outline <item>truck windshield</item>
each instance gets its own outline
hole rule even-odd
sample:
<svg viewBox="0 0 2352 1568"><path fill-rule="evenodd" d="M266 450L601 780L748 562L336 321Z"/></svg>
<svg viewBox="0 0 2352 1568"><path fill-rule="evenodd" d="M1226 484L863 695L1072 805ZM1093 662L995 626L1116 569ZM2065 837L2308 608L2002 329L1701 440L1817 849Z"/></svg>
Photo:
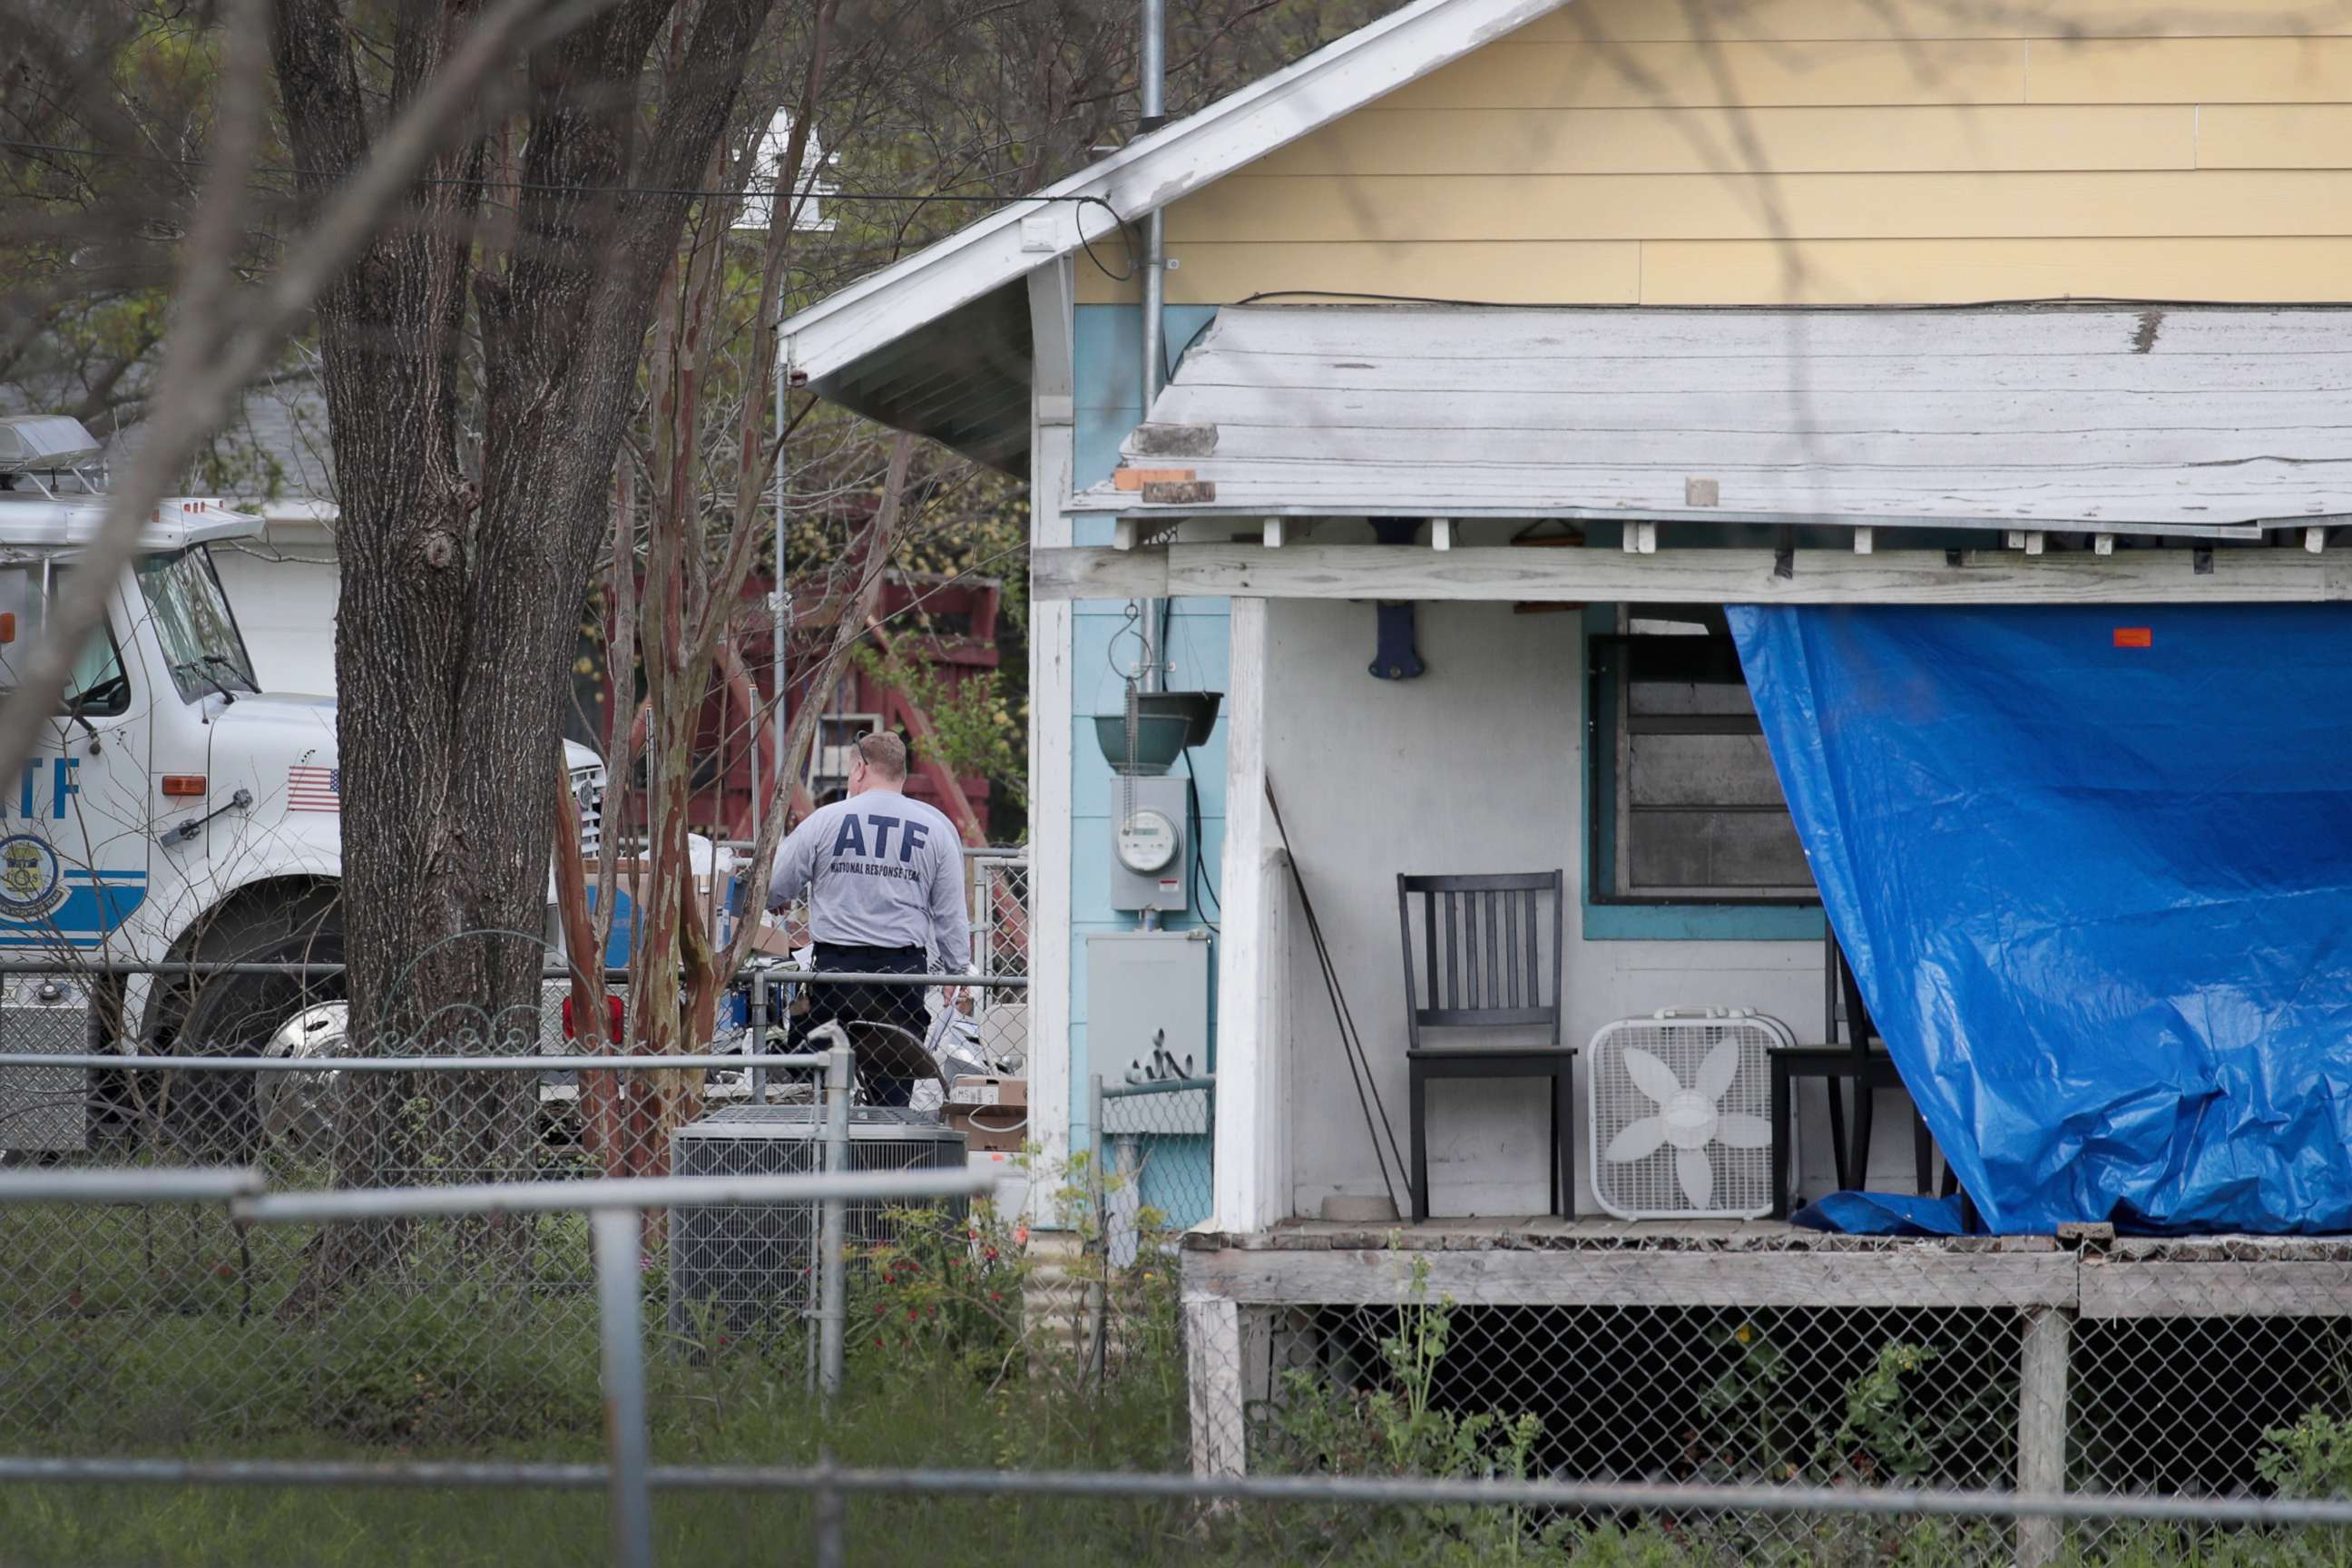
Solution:
<svg viewBox="0 0 2352 1568"><path fill-rule="evenodd" d="M259 690L247 648L206 550L198 547L185 551L144 555L136 563L136 574L165 659L183 701L194 701L213 691Z"/></svg>

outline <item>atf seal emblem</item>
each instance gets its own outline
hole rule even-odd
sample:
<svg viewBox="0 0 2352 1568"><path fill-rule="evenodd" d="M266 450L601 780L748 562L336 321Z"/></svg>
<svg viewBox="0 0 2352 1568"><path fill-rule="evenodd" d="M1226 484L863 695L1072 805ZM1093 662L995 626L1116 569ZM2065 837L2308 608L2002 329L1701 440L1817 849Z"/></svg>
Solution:
<svg viewBox="0 0 2352 1568"><path fill-rule="evenodd" d="M63 901L65 896L58 857L49 844L36 836L20 834L0 838L0 918L21 920L37 919L51 912Z"/></svg>

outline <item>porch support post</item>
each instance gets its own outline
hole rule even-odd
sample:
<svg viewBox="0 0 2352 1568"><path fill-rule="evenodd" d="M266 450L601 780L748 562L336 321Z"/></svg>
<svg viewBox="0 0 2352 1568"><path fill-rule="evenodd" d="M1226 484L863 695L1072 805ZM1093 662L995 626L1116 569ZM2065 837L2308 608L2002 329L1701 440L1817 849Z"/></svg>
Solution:
<svg viewBox="0 0 2352 1568"><path fill-rule="evenodd" d="M2072 1311L2045 1305L2026 1310L2020 1365L2017 1488L2021 1495L2054 1496L2064 1491ZM2063 1521L2050 1518L2021 1518L2017 1522L2016 1560L2021 1568L2043 1568L2058 1560L2063 1549Z"/></svg>
<svg viewBox="0 0 2352 1568"><path fill-rule="evenodd" d="M1226 721L1226 822L1221 875L1223 907L1218 960L1213 1226L1227 1231L1261 1231L1286 1214L1289 1207L1285 1038L1279 1005L1282 942L1268 887L1282 863L1269 858L1277 840L1265 803L1265 697L1268 605L1263 599L1239 598L1230 605L1230 649Z"/></svg>
<svg viewBox="0 0 2352 1568"><path fill-rule="evenodd" d="M1072 871L1073 603L1034 603L1029 641L1030 679L1031 837L1027 1065L1031 1139L1041 1146L1041 1171L1056 1171L1067 1159L1071 1104L1070 1040ZM1064 507L1071 492L1074 466L1073 273L1067 258L1032 271L1028 279L1034 352L1030 484L1033 550L1070 546L1074 530ZM1033 1217L1042 1225L1058 1223L1047 1205L1059 1180L1040 1180L1030 1187Z"/></svg>
<svg viewBox="0 0 2352 1568"><path fill-rule="evenodd" d="M1198 1479L1236 1478L1246 1472L1246 1381L1242 1328L1243 1309L1232 1300L1188 1296L1184 1303L1192 1467Z"/></svg>

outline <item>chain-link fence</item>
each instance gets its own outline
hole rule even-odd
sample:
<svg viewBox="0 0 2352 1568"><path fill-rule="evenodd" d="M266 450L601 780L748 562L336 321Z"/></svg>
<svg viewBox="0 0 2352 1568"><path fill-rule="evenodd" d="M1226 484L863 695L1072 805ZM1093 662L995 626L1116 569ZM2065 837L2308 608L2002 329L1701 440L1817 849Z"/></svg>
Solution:
<svg viewBox="0 0 2352 1568"><path fill-rule="evenodd" d="M2178 1285L2158 1275L2065 1284L2095 1269L2338 1261L2252 1247L2237 1258L2011 1247L1588 1238L1580 1245L1405 1247L1328 1232L1321 1247L1188 1241L1180 1333L1162 1332L1179 1293L1151 1287L1160 1248L1099 1278L1098 1303L1122 1324L1094 1356L1009 1355L1002 1321L965 1310L1007 1279L987 1269L1006 1231L908 1204L977 1185L968 1173L841 1177L824 1196L836 1227L860 1198L902 1222L834 1303L847 1339L871 1316L910 1322L757 1455L713 1446L711 1434L762 1412L765 1361L719 1340L682 1341L661 1327L659 1248L698 1206L811 1206L820 1194L793 1176L283 1193L248 1171L117 1173L75 1208L240 1231L262 1249L278 1234L304 1253L341 1229L567 1216L582 1234L576 1322L515 1321L484 1296L478 1325L443 1315L403 1343L383 1382L424 1378L438 1396L473 1339L530 1340L539 1376L572 1380L603 1406L602 1432L563 1447L467 1433L439 1460L414 1432L343 1439L331 1460L269 1451L241 1463L156 1429L130 1461L100 1459L86 1429L0 1455L0 1516L14 1558L72 1562L216 1521L266 1519L286 1540L226 1535L177 1559L299 1562L331 1539L338 1560L611 1558L863 1562L1423 1564L1619 1568L1997 1563L2325 1564L2352 1554L2352 1493L2338 1446L2305 1420L2271 1434L2239 1482L2127 1493L2035 1468L2082 1452L2066 1429L2084 1414L2079 1314ZM2132 1407L2140 1426L2217 1421L2213 1402L2161 1397ZM2332 1308L2325 1274L2268 1276L2273 1305ZM368 1497L435 1488L372 1540ZM0 1173L0 1216L64 1206ZM585 1488L606 1493L603 1510L532 1500ZM1230 1410L1213 1403L1244 1364L1250 1397ZM274 1502L221 1506L226 1489L274 1488ZM246 1369L247 1402L271 1395L260 1368ZM530 1419L596 1425L541 1403ZM451 1491L501 1488L495 1510ZM2243 1306L2226 1268L2207 1285Z"/></svg>
<svg viewBox="0 0 2352 1568"><path fill-rule="evenodd" d="M283 1448L468 1452L478 1445L555 1457L593 1447L599 1426L587 1228L577 1213L484 1214L253 1232L214 1207L144 1205L0 1211L0 1451L125 1452L158 1442L229 1453ZM242 1040L210 1053L184 1034L166 1056L91 1050L105 1030L79 979L5 975L8 985L54 984L66 1005L0 1014L0 1168L103 1173L178 1167L257 1170L275 1192L322 1192L490 1183L556 1184L670 1173L711 1178L833 1169L814 1056L783 1056L785 1034L751 1027L792 1001L859 977L755 971L750 1016L706 1057L587 1055L572 1038L569 983L551 980L538 1014L526 1005L495 1037L479 1017L436 1036L433 1048L503 1047L508 1054L354 1056L332 988L296 965L255 965L197 979L263 978L287 1019L254 1057ZM818 1367L822 1241L813 1208L772 1205L683 1209L656 1224L646 1252L648 1307L676 1354L663 1363L679 1401L713 1354L757 1360L755 1384L804 1387ZM837 1163L847 1172L917 1170L964 1173L977 1133L947 1098L959 1077L953 1054L903 1029L851 1022L838 1033L858 1065ZM844 1213L852 1258L896 1237L899 1217L869 1203ZM677 1439L694 1451L720 1439L683 1420ZM887 976L912 988L976 976ZM792 1034L805 1049L834 1031Z"/></svg>
<svg viewBox="0 0 2352 1568"><path fill-rule="evenodd" d="M1214 1207L1213 1173L1214 1079L1207 1076L1145 1078L1140 1081L1113 1085L1093 1079L1091 1123L1096 1134L1096 1157L1106 1182L1105 1223L1112 1263L1122 1268L1135 1261L1139 1238L1181 1231L1208 1220Z"/></svg>
<svg viewBox="0 0 2352 1568"><path fill-rule="evenodd" d="M1183 1272L1192 1382L1192 1462L1201 1473L1299 1474L1399 1465L1422 1473L1537 1476L1612 1485L1937 1489L2233 1500L2352 1495L2352 1243L2251 1238L2116 1242L2105 1237L1887 1242L1745 1226L1420 1228L1395 1237L1310 1226L1255 1237L1187 1236ZM1932 1562L2266 1561L2276 1543L2203 1535L2189 1518L2121 1531L2108 1520L1923 1529L1916 1519L1825 1517L1785 1510L1678 1513L1675 1539L1709 1561L1915 1561L1933 1538Z"/></svg>
<svg viewBox="0 0 2352 1568"><path fill-rule="evenodd" d="M490 1212L252 1230L214 1205L11 1205L0 1221L0 1446L14 1451L113 1451L190 1442L219 1454L292 1444L462 1450L483 1442L556 1456L593 1443L599 1419L587 1228L576 1212ZM765 1057L772 1101L709 1111L697 1089L748 1072L737 1057L666 1057L658 1072L615 1058L60 1058L87 1086L76 1101L52 1096L49 1117L72 1102L84 1146L12 1154L12 1166L45 1177L122 1178L169 1166L253 1172L275 1192L309 1193L503 1183L544 1189L614 1175L806 1172L831 1164L814 1080L824 1057ZM803 1352L822 1258L811 1210L681 1209L658 1251L661 1308L669 1336L688 1348L756 1332ZM844 1168L964 1168L960 1143L877 1142L861 1121L845 1128ZM851 1229L881 1234L885 1217L859 1210ZM561 1087L545 1082L565 1061L582 1064ZM747 1140L731 1119L769 1117Z"/></svg>
<svg viewBox="0 0 2352 1568"><path fill-rule="evenodd" d="M969 852L972 900L973 969L981 974L1025 980L1030 974L1030 864L1026 847ZM984 1059L996 1070L1016 1078L1026 1078L1030 1046L1028 998L1025 991L997 987L982 990L970 1009L974 1041Z"/></svg>

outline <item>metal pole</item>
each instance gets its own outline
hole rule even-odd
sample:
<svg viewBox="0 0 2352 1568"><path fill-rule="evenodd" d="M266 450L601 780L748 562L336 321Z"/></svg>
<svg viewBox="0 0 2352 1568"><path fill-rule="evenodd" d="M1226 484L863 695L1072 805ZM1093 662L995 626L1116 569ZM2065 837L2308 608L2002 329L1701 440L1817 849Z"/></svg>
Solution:
<svg viewBox="0 0 2352 1568"><path fill-rule="evenodd" d="M786 732L789 726L788 633L792 614L787 575L787 468L784 432L789 423L790 343L778 344L773 391L776 451L772 478L772 506L774 527L772 559L773 588L772 595L772 682L773 686L773 784L782 792L786 770ZM777 330L780 337L785 301L780 289Z"/></svg>
<svg viewBox="0 0 2352 1568"><path fill-rule="evenodd" d="M1088 1163L1090 1192L1097 1237L1097 1265L1087 1284L1086 1343L1084 1350L1084 1376L1098 1378L1104 1371L1107 1308L1105 1277L1109 1267L1109 1230L1103 1171L1103 1087L1099 1073L1089 1076L1089 1115L1088 1136L1093 1153Z"/></svg>
<svg viewBox="0 0 2352 1568"><path fill-rule="evenodd" d="M1141 1160L1139 1138L1129 1131L1114 1138L1111 1174L1119 1185L1110 1198L1107 1222L1117 1221L1108 1230L1107 1262L1122 1268L1132 1264L1139 1254L1139 1177Z"/></svg>
<svg viewBox="0 0 2352 1568"><path fill-rule="evenodd" d="M824 1200L821 1207L820 1267L820 1394L828 1406L837 1398L843 1383L845 1326L845 1201L835 1196ZM854 1059L850 1047L837 1044L828 1051L825 1070L825 1163L829 1176L848 1172L850 1095Z"/></svg>
<svg viewBox="0 0 2352 1568"><path fill-rule="evenodd" d="M1166 355L1164 336L1165 278L1164 218L1157 208L1145 216L1141 262L1140 419L1148 421L1163 382ZM1140 104L1139 134L1148 136L1165 122L1165 0L1142 0L1139 70ZM1143 608L1144 656L1143 689L1156 692L1166 689L1166 650L1161 646L1160 623L1164 611L1161 600L1146 600Z"/></svg>
<svg viewBox="0 0 2352 1568"><path fill-rule="evenodd" d="M803 1071L822 1069L826 1058L814 1053L746 1057L735 1054L484 1057L457 1056L411 1057L291 1057L132 1056L104 1053L0 1053L0 1066L87 1070L154 1071L169 1074L263 1073L267 1074L532 1073L553 1071L668 1071L685 1069L719 1070L758 1067Z"/></svg>
<svg viewBox="0 0 2352 1568"><path fill-rule="evenodd" d="M845 1327L845 1204L836 1199L824 1201L821 1212L820 1396L828 1417L833 1414L843 1386ZM855 1059L850 1047L836 1043L828 1050L825 1072L825 1157L828 1174L845 1173L849 1164L850 1101ZM812 1499L815 1568L845 1568L846 1498L821 1481ZM819 1469L829 1472L833 1461L829 1446L819 1449Z"/></svg>
<svg viewBox="0 0 2352 1568"><path fill-rule="evenodd" d="M765 970L758 970L751 974L747 1006L747 1020L750 1035L748 1054L756 1056L763 1053L766 1046L767 980ZM751 1069L748 1081L751 1101L756 1105L766 1103L766 1071L763 1066ZM755 771L758 750L755 744L751 749Z"/></svg>
<svg viewBox="0 0 2352 1568"><path fill-rule="evenodd" d="M987 1171L909 1169L833 1174L815 1173L600 1178L396 1187L356 1187L257 1193L230 1199L234 1217L254 1223L333 1222L400 1216L572 1212L605 1208L698 1207L821 1204L829 1198L889 1205L983 1194L992 1189L992 1178ZM0 1196L33 1188L31 1179L0 1172Z"/></svg>
<svg viewBox="0 0 2352 1568"><path fill-rule="evenodd" d="M610 1465L609 1494L614 1562L623 1568L649 1568L653 1561L649 1445L641 1300L641 1215L632 1208L602 1208L591 1213L591 1221L600 1316L603 1382Z"/></svg>
<svg viewBox="0 0 2352 1568"><path fill-rule="evenodd" d="M834 1468L830 1448L821 1448L817 1468L817 1480L812 1497L814 1535L813 1552L815 1568L846 1568L845 1534L846 1496L828 1482Z"/></svg>

